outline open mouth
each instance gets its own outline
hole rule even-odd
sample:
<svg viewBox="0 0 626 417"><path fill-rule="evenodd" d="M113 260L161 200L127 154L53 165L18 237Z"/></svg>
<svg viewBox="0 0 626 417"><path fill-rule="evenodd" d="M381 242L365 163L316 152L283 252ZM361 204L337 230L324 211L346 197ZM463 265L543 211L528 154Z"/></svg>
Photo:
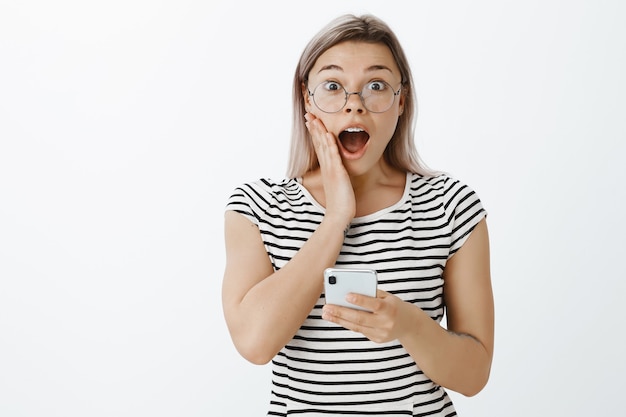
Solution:
<svg viewBox="0 0 626 417"><path fill-rule="evenodd" d="M351 153L356 153L360 151L365 146L369 139L369 134L364 130L360 128L355 127L351 127L341 132L338 137L344 149Z"/></svg>

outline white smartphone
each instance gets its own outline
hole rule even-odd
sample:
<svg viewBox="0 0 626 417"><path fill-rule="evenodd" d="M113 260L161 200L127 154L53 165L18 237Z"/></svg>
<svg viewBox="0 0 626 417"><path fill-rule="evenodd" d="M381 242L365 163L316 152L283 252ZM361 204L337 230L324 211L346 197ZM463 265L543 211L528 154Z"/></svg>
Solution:
<svg viewBox="0 0 626 417"><path fill-rule="evenodd" d="M347 302L345 298L348 293L357 293L367 295L372 297L376 297L377 285L377 272L372 269L357 269L329 268L324 271L324 286L326 303L344 306L361 310L367 310L359 306Z"/></svg>

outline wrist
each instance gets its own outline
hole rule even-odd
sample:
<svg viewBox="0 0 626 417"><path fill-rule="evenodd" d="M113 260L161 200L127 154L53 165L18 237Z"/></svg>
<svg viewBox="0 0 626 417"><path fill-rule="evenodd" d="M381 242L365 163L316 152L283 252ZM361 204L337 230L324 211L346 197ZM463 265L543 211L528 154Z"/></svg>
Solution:
<svg viewBox="0 0 626 417"><path fill-rule="evenodd" d="M433 323L436 323L431 317L420 308L408 302L402 302L401 307L402 311L400 313L402 319L401 323L402 323L398 338L402 344L411 342L409 341L417 337L423 336L426 331L427 327Z"/></svg>
<svg viewBox="0 0 626 417"><path fill-rule="evenodd" d="M327 216L323 218L322 224L326 224L329 229L333 229L340 233L345 239L345 237L349 231L350 227L350 221L348 220L337 218L332 218Z"/></svg>

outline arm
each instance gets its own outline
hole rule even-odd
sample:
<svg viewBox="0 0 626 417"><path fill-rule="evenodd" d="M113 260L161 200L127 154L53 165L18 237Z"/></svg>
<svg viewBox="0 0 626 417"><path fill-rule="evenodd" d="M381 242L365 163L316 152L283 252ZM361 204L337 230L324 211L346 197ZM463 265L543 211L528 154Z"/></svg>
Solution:
<svg viewBox="0 0 626 417"><path fill-rule="evenodd" d="M260 364L269 362L291 339L313 308L323 289L323 269L334 265L343 244L344 230L354 216L355 208L354 195L349 178L342 164L333 135L327 132L320 120L308 115L310 130L322 172L326 202L326 213L320 225L298 252L282 269L274 272L261 238L259 229L246 218L235 212L227 212L225 216L225 231L226 265L222 290L222 297L224 313L231 337L238 351L249 361Z"/></svg>
<svg viewBox="0 0 626 417"><path fill-rule="evenodd" d="M247 219L236 212L227 212L225 218L226 266L222 289L222 298L225 317L233 342L240 353L249 361L260 364L268 362L291 339L314 306L323 289L323 269L333 265L339 253L343 240L343 226L335 225L330 222L323 222L291 261L278 271L274 272L262 241L258 228Z"/></svg>
<svg viewBox="0 0 626 417"><path fill-rule="evenodd" d="M379 291L376 299L355 294L349 301L372 309L374 313L366 313L347 308L324 306L324 318L361 333L377 343L398 339L428 377L438 384L468 396L475 395L486 385L489 375L493 353L494 335L494 310L489 263L489 247L486 221L482 220L476 227L461 249L449 260L444 271L444 296L447 309L447 331L419 308L383 291Z"/></svg>
<svg viewBox="0 0 626 417"><path fill-rule="evenodd" d="M491 285L488 234L486 222L484 218L476 227L461 249L449 260L444 271L444 297L446 305L448 330L444 329L419 309L407 313L407 317L412 317L416 325L415 331L406 333L400 340L427 375L435 382L468 396L474 395L481 391L488 381L493 354L494 336L494 305Z"/></svg>

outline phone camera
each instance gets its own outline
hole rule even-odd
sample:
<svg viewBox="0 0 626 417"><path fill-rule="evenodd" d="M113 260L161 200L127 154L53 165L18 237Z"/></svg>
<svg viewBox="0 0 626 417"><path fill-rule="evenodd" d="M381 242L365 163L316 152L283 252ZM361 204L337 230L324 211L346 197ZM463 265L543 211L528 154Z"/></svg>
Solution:
<svg viewBox="0 0 626 417"><path fill-rule="evenodd" d="M334 275L330 275L332 276L329 276L328 280L329 284L333 285L336 284L336 277Z"/></svg>

